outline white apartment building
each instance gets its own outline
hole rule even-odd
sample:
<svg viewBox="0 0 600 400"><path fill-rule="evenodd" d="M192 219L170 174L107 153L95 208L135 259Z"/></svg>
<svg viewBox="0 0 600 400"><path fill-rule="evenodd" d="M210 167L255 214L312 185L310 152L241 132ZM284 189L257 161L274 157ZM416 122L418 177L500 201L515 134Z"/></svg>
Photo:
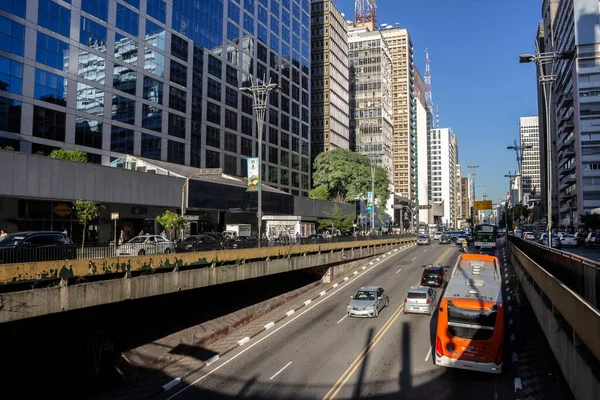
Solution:
<svg viewBox="0 0 600 400"><path fill-rule="evenodd" d="M393 131L392 108L392 79L391 75L392 67L391 54L384 38L379 30L369 30L368 26L355 27L348 23L349 45L350 117L350 141L352 149L371 158L373 164L386 168L391 183L393 180L392 143Z"/></svg>
<svg viewBox="0 0 600 400"><path fill-rule="evenodd" d="M455 176L455 199L454 208L455 206L454 215L455 217L453 225L458 228L462 227L462 215L463 213L462 208L463 204L462 199L462 190L461 169L461 165L456 163Z"/></svg>
<svg viewBox="0 0 600 400"><path fill-rule="evenodd" d="M540 164L539 131L538 116L529 116L527 117L521 117L519 125L521 153L521 183L522 185L521 192L523 200L529 200L533 192L539 199L541 191Z"/></svg>
<svg viewBox="0 0 600 400"><path fill-rule="evenodd" d="M349 99L348 36L346 23L341 13L331 0L313 0L311 4L311 28L317 32L324 32L320 34L313 34L311 38L311 154L313 159L322 152L338 148L349 149Z"/></svg>
<svg viewBox="0 0 600 400"><path fill-rule="evenodd" d="M444 209L444 215L442 218L442 225L449 228L456 220L456 210L455 206L456 198L456 178L457 180L456 168L458 157L458 144L457 139L451 128L438 128L431 129L429 137L428 150L430 162L430 171L429 186L432 200L439 205L443 203Z"/></svg>
<svg viewBox="0 0 600 400"><path fill-rule="evenodd" d="M418 208L418 223L429 224L433 222L433 211L429 208L428 183L428 139L429 129L428 116L430 113L426 106L425 95L425 85L423 79L415 68L415 90L414 107L416 111L416 122L415 126L416 132L416 167L415 171L416 185L416 197Z"/></svg>

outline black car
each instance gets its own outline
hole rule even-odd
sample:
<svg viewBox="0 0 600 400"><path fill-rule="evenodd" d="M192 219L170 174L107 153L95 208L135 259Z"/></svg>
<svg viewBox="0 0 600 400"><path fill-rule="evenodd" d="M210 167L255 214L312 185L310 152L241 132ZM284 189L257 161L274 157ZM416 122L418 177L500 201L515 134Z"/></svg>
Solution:
<svg viewBox="0 0 600 400"><path fill-rule="evenodd" d="M0 264L5 263L17 263L76 259L76 249L74 244L65 233L56 231L31 231L10 234L0 238Z"/></svg>
<svg viewBox="0 0 600 400"><path fill-rule="evenodd" d="M187 237L182 241L177 243L175 250L177 253L188 252L209 251L214 250L220 250L222 246L213 236L207 235L195 235Z"/></svg>
<svg viewBox="0 0 600 400"><path fill-rule="evenodd" d="M430 266L425 266L421 279L421 286L441 287L444 283L444 279L445 271L443 267L439 266Z"/></svg>
<svg viewBox="0 0 600 400"><path fill-rule="evenodd" d="M440 238L439 243L442 244L450 244L452 239L450 234L445 233L444 232Z"/></svg>

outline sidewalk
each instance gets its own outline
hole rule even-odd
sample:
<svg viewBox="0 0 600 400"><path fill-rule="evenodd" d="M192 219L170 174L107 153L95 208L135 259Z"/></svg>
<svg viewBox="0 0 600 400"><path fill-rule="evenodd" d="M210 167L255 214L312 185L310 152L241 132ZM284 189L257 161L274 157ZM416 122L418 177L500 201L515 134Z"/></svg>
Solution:
<svg viewBox="0 0 600 400"><path fill-rule="evenodd" d="M182 380L220 358L225 358L227 354L240 347L253 338L272 328L287 318L331 291L340 285L351 281L363 271L368 268L375 267L386 258L407 246L404 246L374 257L361 263L346 273L343 278L329 284L319 284L292 299L283 299L274 307L258 316L249 314L242 310L206 323L207 331L211 325L213 331L232 332L219 335L219 339L203 346L197 346L194 353L178 359L163 368L159 367L144 379L127 386L99 395L94 399L147 399L164 392L163 385L173 385L177 383L177 379Z"/></svg>

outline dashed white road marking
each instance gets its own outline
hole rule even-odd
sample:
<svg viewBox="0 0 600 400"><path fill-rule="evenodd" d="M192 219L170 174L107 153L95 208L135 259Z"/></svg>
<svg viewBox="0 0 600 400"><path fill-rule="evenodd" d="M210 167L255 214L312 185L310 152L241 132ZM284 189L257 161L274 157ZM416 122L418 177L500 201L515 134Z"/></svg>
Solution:
<svg viewBox="0 0 600 400"><path fill-rule="evenodd" d="M396 275L397 274L403 269L398 269L400 270L396 271Z"/></svg>
<svg viewBox="0 0 600 400"><path fill-rule="evenodd" d="M426 252L428 250L426 249L422 252Z"/></svg>
<svg viewBox="0 0 600 400"><path fill-rule="evenodd" d="M294 310L291 310L287 312L286 313L287 316L292 316L290 315L294 314Z"/></svg>
<svg viewBox="0 0 600 400"><path fill-rule="evenodd" d="M250 340L250 338L249 337L245 337L243 338L238 341L238 345L242 345Z"/></svg>
<svg viewBox="0 0 600 400"><path fill-rule="evenodd" d="M417 257L415 256L411 261L417 260L416 259Z"/></svg>
<svg viewBox="0 0 600 400"><path fill-rule="evenodd" d="M425 361L426 363L429 359L432 353L432 350L430 345L426 358L425 357Z"/></svg>
<svg viewBox="0 0 600 400"><path fill-rule="evenodd" d="M292 364L292 361L291 361L284 366L278 371L270 378L268 379L272 380L273 379L282 372L290 365Z"/></svg>
<svg viewBox="0 0 600 400"><path fill-rule="evenodd" d="M311 303L312 301L313 300L309 299L305 301L304 304L305 305L307 305Z"/></svg>
<svg viewBox="0 0 600 400"><path fill-rule="evenodd" d="M344 320L348 315L346 315L343 317L338 321L337 320L337 324L338 324Z"/></svg>
<svg viewBox="0 0 600 400"><path fill-rule="evenodd" d="M274 326L274 322L271 322L269 323L265 325L264 324L264 328L268 330L269 329Z"/></svg>

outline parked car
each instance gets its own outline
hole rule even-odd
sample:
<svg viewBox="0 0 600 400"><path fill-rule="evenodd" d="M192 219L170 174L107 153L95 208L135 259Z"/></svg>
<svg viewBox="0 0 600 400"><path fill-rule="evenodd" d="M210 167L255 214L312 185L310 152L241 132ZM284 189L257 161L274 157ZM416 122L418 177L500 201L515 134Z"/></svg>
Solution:
<svg viewBox="0 0 600 400"><path fill-rule="evenodd" d="M440 232L435 232L433 236L433 239L436 240L440 240L442 235L442 233Z"/></svg>
<svg viewBox="0 0 600 400"><path fill-rule="evenodd" d="M431 240L429 235L421 234L423 235L419 235L417 239L417 245L429 245L431 244Z"/></svg>
<svg viewBox="0 0 600 400"><path fill-rule="evenodd" d="M229 248L233 249L246 248L254 248L258 246L258 238L255 236L238 236L228 241Z"/></svg>
<svg viewBox="0 0 600 400"><path fill-rule="evenodd" d="M421 279L421 286L426 286L439 287L443 286L444 282L445 271L442 266L437 266L429 265L424 268Z"/></svg>
<svg viewBox="0 0 600 400"><path fill-rule="evenodd" d="M442 244L450 244L451 242L451 235L447 233L443 233L441 237L439 243Z"/></svg>
<svg viewBox="0 0 600 400"><path fill-rule="evenodd" d="M590 232L585 240L585 247L587 247L600 246L600 232Z"/></svg>
<svg viewBox="0 0 600 400"><path fill-rule="evenodd" d="M184 252L193 252L202 251L221 250L221 245L214 237L207 235L194 235L187 237L182 241L177 243L175 247L175 252L179 253Z"/></svg>
<svg viewBox="0 0 600 400"><path fill-rule="evenodd" d="M347 307L347 315L353 317L377 317L381 310L389 305L389 296L383 287L369 286L371 287L361 287L354 295L350 297L350 301Z"/></svg>
<svg viewBox="0 0 600 400"><path fill-rule="evenodd" d="M575 235L563 233L559 237L560 242L562 247L568 246L571 247L577 247L578 243L576 238Z"/></svg>
<svg viewBox="0 0 600 400"><path fill-rule="evenodd" d="M585 241L588 235L588 233L586 232L578 232L574 234L578 244L585 245Z"/></svg>
<svg viewBox="0 0 600 400"><path fill-rule="evenodd" d="M0 238L0 264L5 263L16 263L46 261L76 259L76 249L74 244L65 233L54 231L28 231L10 234Z"/></svg>
<svg viewBox="0 0 600 400"><path fill-rule="evenodd" d="M135 237L128 241L128 242L117 248L117 255L140 255L140 256L153 254L170 253L174 250L174 242L169 241L158 235L145 235Z"/></svg>
<svg viewBox="0 0 600 400"><path fill-rule="evenodd" d="M535 240L536 236L534 232L525 232L523 238L527 240Z"/></svg>
<svg viewBox="0 0 600 400"><path fill-rule="evenodd" d="M434 301L436 296L436 292L432 288L423 286L412 286L407 292L407 294L404 300L404 307L403 314L414 313L431 315L435 307Z"/></svg>
<svg viewBox="0 0 600 400"><path fill-rule="evenodd" d="M552 247L555 248L559 248L561 247L561 243L559 238L557 234L552 234L552 239L551 237L552 243ZM548 235L547 233L543 233L540 237L540 243L543 245L548 246Z"/></svg>

